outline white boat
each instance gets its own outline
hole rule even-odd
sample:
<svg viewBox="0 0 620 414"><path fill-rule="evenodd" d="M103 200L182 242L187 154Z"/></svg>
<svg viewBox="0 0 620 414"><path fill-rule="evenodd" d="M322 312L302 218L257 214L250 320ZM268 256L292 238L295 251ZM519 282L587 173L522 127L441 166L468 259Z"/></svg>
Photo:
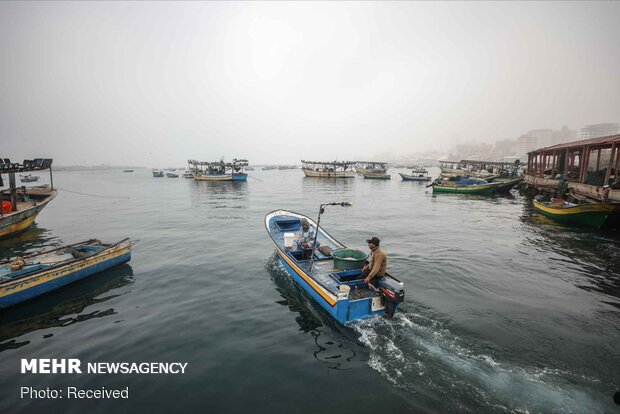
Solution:
<svg viewBox="0 0 620 414"><path fill-rule="evenodd" d="M321 161L309 161L301 160L302 164L302 170L307 177L334 178L354 178L356 174L352 167L356 162L342 161L325 162Z"/></svg>

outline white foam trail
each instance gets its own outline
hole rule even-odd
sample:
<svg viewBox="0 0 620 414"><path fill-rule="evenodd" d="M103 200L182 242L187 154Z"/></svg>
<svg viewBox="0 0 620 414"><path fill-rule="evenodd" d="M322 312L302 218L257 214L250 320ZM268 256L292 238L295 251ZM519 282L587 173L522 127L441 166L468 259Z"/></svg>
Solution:
<svg viewBox="0 0 620 414"><path fill-rule="evenodd" d="M515 413L600 413L610 409L602 400L605 396L598 395L594 397L574 383L577 378L583 378L562 370L513 367L496 361L492 356L474 353L464 347L459 339L443 328L439 322L415 313L399 313L390 323L377 317L350 325L359 333L359 339L370 351L369 365L397 387L414 393L425 392L441 396L446 395L466 406L455 407L458 411L473 412L482 409ZM598 380L586 379L593 382Z"/></svg>

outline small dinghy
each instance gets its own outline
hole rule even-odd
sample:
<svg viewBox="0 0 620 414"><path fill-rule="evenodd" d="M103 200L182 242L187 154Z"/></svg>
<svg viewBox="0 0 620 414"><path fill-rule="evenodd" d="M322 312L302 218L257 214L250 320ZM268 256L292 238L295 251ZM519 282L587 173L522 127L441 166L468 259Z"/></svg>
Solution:
<svg viewBox="0 0 620 414"><path fill-rule="evenodd" d="M313 228L317 229L316 223L308 217L301 214L283 210L276 210L266 215L265 220L266 229L275 245L279 260L284 268L300 287L306 292L331 316L341 324L386 313L391 317L404 298L404 284L388 274L377 282L378 288L371 291L360 275L367 255L360 251L348 249L318 226L316 239L320 244L320 248L312 249L310 256L305 250L295 250L293 240L294 236L301 226L301 219L306 218ZM320 212L324 212L324 207L330 205L351 205L347 203L330 203L321 205ZM318 221L320 225L320 213Z"/></svg>
<svg viewBox="0 0 620 414"><path fill-rule="evenodd" d="M398 173L402 178L403 181L411 181L426 182L431 180L431 177L428 176L428 172L426 169L422 168L413 168L411 174Z"/></svg>
<svg viewBox="0 0 620 414"><path fill-rule="evenodd" d="M372 173L362 173L364 179L386 180L390 180L391 179L391 175L386 173L380 173L374 172Z"/></svg>
<svg viewBox="0 0 620 414"><path fill-rule="evenodd" d="M5 308L29 300L105 270L130 260L132 243L128 238L117 243L111 244L104 244L97 240L90 240L37 254L0 261L0 308Z"/></svg>

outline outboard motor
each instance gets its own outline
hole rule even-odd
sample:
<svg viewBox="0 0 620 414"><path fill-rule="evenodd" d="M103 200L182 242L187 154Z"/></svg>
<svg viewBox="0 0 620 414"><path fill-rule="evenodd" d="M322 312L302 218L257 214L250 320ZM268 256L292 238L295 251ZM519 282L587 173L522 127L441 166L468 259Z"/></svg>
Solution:
<svg viewBox="0 0 620 414"><path fill-rule="evenodd" d="M377 283L378 290L383 296L385 307L385 312L388 318L392 318L398 304L404 301L404 284L392 278L386 277L381 277Z"/></svg>

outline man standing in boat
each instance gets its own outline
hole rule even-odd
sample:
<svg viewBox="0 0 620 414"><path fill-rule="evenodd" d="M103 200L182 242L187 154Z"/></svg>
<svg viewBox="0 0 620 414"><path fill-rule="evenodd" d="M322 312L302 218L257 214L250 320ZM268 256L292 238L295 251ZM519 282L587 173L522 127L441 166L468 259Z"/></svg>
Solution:
<svg viewBox="0 0 620 414"><path fill-rule="evenodd" d="M312 252L316 231L314 227L310 226L309 221L305 218L301 218L301 227L297 234L296 241L298 250L303 250L304 254L303 259L305 260L309 259ZM318 248L320 244L317 239L316 247Z"/></svg>
<svg viewBox="0 0 620 414"><path fill-rule="evenodd" d="M372 237L371 239L366 240L371 251L370 263L363 267L361 275L364 279L365 283L371 284L376 288L376 283L380 277L385 277L387 266L387 258L383 250L379 247L380 243L380 239L376 237Z"/></svg>

